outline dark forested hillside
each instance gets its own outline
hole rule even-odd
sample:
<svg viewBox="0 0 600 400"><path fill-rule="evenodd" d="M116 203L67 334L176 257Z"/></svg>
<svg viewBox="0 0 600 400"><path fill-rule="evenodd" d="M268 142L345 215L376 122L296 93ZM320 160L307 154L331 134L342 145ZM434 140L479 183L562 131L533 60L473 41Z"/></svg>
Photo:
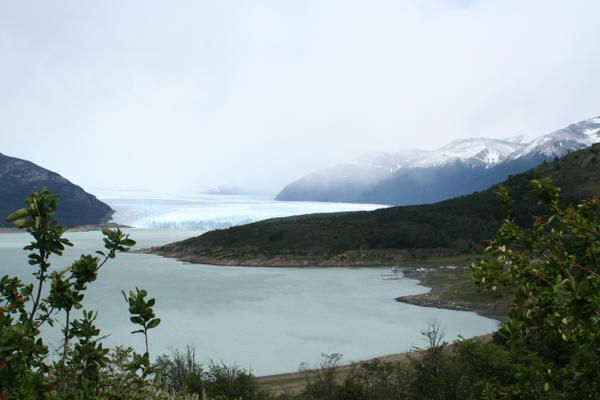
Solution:
<svg viewBox="0 0 600 400"><path fill-rule="evenodd" d="M9 214L17 209L24 207L24 201L31 192L47 188L53 193L60 196L60 207L56 217L63 226L73 226L104 223L109 220L113 211L108 205L100 201L94 196L86 192L80 187L72 183L58 174L36 165L28 161L0 154L0 217L0 226L12 226L3 219Z"/></svg>
<svg viewBox="0 0 600 400"><path fill-rule="evenodd" d="M440 256L452 256L477 252L483 248L483 241L492 237L504 215L496 194L497 186L487 190L433 204L414 206L394 207L367 212L352 212L329 214L319 214L275 219L206 233L198 237L152 249L157 253L197 262L207 262L220 264L317 265L363 264ZM513 194L515 201L515 216L521 223L528 223L532 215L542 212L530 192L530 182L536 174L553 179L562 190L563 202L571 202L600 195L600 144L589 148L574 152L559 160L541 165L533 170L510 177L504 184Z"/></svg>

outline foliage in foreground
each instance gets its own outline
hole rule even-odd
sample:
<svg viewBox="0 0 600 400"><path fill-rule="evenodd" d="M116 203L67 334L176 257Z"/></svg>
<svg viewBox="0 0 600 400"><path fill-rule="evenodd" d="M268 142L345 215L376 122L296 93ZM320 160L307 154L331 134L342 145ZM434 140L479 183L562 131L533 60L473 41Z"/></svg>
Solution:
<svg viewBox="0 0 600 400"><path fill-rule="evenodd" d="M544 375L544 386L578 398L600 398L600 265L600 199L596 198L563 208L559 204L559 190L547 179L537 179L532 181L535 194L546 209L546 213L535 216L533 225L526 229L520 226L509 216L500 227L496 239L491 242L486 251L494 257L492 262L483 261L473 266L473 277L479 284L493 290L514 288L515 302L509 314L510 321L503 325L495 336L496 341L513 352L527 350L539 355L550 366ZM507 190L501 189L503 204L510 208L512 200Z"/></svg>
<svg viewBox="0 0 600 400"><path fill-rule="evenodd" d="M16 227L27 231L34 239L24 249L30 252L28 258L30 266L34 267L34 284L26 284L16 277L3 276L0 280L0 400L66 399L158 399L259 399L262 395L252 374L244 370L222 364L213 364L204 370L187 351L187 365L181 352L176 352L172 357L164 356L158 357L155 365L151 362L147 332L161 323L152 310L156 300L147 298L147 291L139 288L121 293L129 307L130 319L138 328L131 333L144 335L145 351L142 355L127 347L105 348L102 343L103 336L95 324L98 312L83 309L84 292L96 279L101 268L119 253L127 251L136 243L120 230L103 229L104 250L91 254L82 255L63 271L52 268L51 257L63 255L65 248L73 244L63 236L65 229L57 223L55 215L59 198L45 190L32 193L27 200L27 207L17 211L7 217ZM61 328L63 340L53 357L40 332L44 326Z"/></svg>
<svg viewBox="0 0 600 400"><path fill-rule="evenodd" d="M82 308L86 290L97 278L99 272L108 260L115 258L117 253L127 251L136 243L120 230L103 229L104 250L91 254L82 255L68 267L62 270L52 269L51 256L62 256L66 247L73 244L63 236L65 229L57 223L55 215L59 198L45 190L31 194L27 199L27 207L17 211L7 217L16 227L27 231L33 238L32 242L23 249L29 252L28 263L33 269L34 283L26 284L16 277L3 276L0 280L0 397L7 399L38 399L49 398L72 399L95 399L110 391L110 385L104 381L109 361L109 350L103 347L100 331L95 325L97 312ZM51 328L62 323L62 345L57 352L58 358L50 359L49 349L41 334L42 328ZM150 366L148 351L142 355L132 353L126 370L137 376L136 371L141 370L142 381ZM136 306L146 313L151 312L152 302L142 302ZM147 330L150 326L141 324L147 341ZM139 323L134 315L131 322Z"/></svg>
<svg viewBox="0 0 600 400"><path fill-rule="evenodd" d="M235 365L229 366L223 363L211 362L206 368L196 360L194 348L187 346L184 351L175 351L170 355L163 355L158 357L154 365L156 372L155 382L162 390L172 393L182 393L190 395L198 395L202 398L213 399L236 399L257 400L271 398L268 394L260 389L258 384L251 372L240 368Z"/></svg>

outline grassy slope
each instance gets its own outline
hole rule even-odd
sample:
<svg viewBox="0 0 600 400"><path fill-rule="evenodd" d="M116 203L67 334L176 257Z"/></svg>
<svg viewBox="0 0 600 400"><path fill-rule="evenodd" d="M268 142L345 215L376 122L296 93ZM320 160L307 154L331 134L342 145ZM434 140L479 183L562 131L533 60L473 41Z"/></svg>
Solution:
<svg viewBox="0 0 600 400"><path fill-rule="evenodd" d="M274 219L207 233L194 238L153 249L157 253L196 262L221 264L270 265L352 265L389 264L422 259L457 257L478 252L483 248L482 241L492 237L504 215L495 193L496 187L484 191L428 205L396 207L367 212L352 212L329 214L316 214ZM569 202L600 195L600 144L587 149L572 153L560 160L545 164L531 171L510 177L504 184L511 190L516 201L516 215L520 222L527 222L534 213L541 213L530 191L530 182L535 172L553 179L562 190L563 200Z"/></svg>

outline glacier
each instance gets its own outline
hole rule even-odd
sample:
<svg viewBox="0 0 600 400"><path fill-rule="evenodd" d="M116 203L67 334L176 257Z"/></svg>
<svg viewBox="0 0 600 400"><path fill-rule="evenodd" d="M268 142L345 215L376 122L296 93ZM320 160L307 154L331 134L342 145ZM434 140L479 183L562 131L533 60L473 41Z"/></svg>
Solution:
<svg viewBox="0 0 600 400"><path fill-rule="evenodd" d="M177 196L138 192L111 192L97 195L115 211L111 222L143 229L171 229L200 231L202 232L255 222L266 219L305 214L335 212L371 210L389 206L374 204L368 204L280 201L276 201L264 196L207 194Z"/></svg>

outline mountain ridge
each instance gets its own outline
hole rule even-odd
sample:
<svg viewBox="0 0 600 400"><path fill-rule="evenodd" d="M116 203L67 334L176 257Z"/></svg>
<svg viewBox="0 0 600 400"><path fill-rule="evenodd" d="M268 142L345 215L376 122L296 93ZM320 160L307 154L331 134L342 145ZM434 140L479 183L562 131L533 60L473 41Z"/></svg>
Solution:
<svg viewBox="0 0 600 400"><path fill-rule="evenodd" d="M529 141L523 135L502 139L477 138L457 139L435 150L428 151L417 149L403 150L395 153L375 152L358 157L353 163L340 164L327 169L316 171L289 184L276 196L276 200L358 202L398 205L425 204L485 189L513 174L523 172L540 164L600 141L600 117L592 117Z"/></svg>
<svg viewBox="0 0 600 400"><path fill-rule="evenodd" d="M48 189L54 194L58 195L60 206L57 212L57 220L66 227L101 224L109 221L114 211L106 204L57 173L44 168L30 161L5 155L0 152L0 215L4 216L0 221L0 227L8 227L13 226L5 221L4 217L17 209L24 207L24 200L33 191L38 191L44 188Z"/></svg>

